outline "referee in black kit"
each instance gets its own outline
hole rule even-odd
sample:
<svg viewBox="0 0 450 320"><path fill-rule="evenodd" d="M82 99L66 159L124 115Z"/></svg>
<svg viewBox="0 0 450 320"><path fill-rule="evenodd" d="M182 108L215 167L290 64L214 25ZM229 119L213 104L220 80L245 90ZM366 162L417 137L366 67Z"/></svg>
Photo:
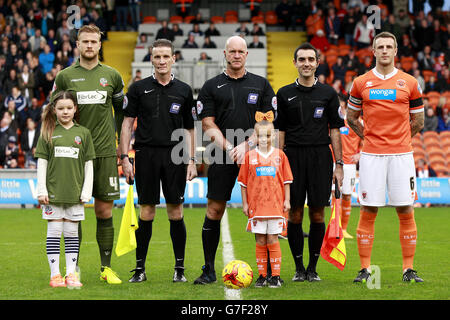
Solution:
<svg viewBox="0 0 450 320"><path fill-rule="evenodd" d="M291 189L291 210L289 214L287 231L289 244L296 266L296 272L292 281L320 281L316 268L325 231L324 212L324 207L328 205L331 193L332 182L335 177L342 186L343 172L342 152L339 127L344 126L344 121L339 114L339 103L338 96L334 89L328 85L318 82L315 74L319 61L317 50L310 43L304 43L295 50L293 62L298 71L298 77L295 82L279 89L277 94L278 114L275 124L279 130L280 147L285 146L285 152L289 160L294 179ZM304 243L302 225L304 206L306 196L309 209L310 226L308 243L309 249L309 264L305 271L303 263L303 249ZM330 141L336 161L336 166L334 172L332 154L329 147Z"/></svg>
<svg viewBox="0 0 450 320"><path fill-rule="evenodd" d="M160 203L160 181L164 193L170 225L170 231L175 259L175 270L173 278L173 282L187 282L184 273L184 261L186 241L186 230L183 218L183 206L186 180L191 180L197 176L194 154L194 124L192 112L195 107L191 87L185 83L175 78L171 72L175 58L173 45L169 40L159 39L152 44L152 62L154 69L154 74L131 85L124 101L124 118L120 142L123 153L121 156L123 171L128 181L136 177L136 186L140 208L139 227L136 231L136 265L135 272L129 282L141 282L146 280L145 263L149 244L152 234L152 223L156 213L155 205ZM182 155L190 161L186 168L187 159L182 162L178 159L172 159L172 150L180 141L171 141L172 133L176 130L188 129L188 134L184 137L188 150L189 155ZM135 176L133 172L133 165L129 162L128 153L133 126L136 116L137 124L135 136Z"/></svg>
<svg viewBox="0 0 450 320"><path fill-rule="evenodd" d="M207 209L202 231L202 239L205 263L201 276L195 280L193 284L206 284L216 282L216 277L214 263L220 236L220 222L226 207L226 202L231 199L231 194L239 172L238 164L242 163L246 152L255 144L256 139L254 134L241 138L238 134L254 128L256 111L265 112L276 109L276 99L273 89L265 78L248 72L245 68L248 52L245 40L237 35L227 39L224 54L226 62L226 70L217 76L205 82L199 94L197 102L197 115L202 121L202 128L215 144L215 156L208 170L208 178ZM236 134L230 138L230 132Z"/></svg>

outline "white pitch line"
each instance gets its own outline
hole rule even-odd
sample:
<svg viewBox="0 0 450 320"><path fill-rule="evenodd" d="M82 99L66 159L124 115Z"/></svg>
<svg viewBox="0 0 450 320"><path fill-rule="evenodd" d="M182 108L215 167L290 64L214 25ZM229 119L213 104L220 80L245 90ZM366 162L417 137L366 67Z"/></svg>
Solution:
<svg viewBox="0 0 450 320"><path fill-rule="evenodd" d="M226 208L224 214L221 220L221 232L223 248L222 253L223 251L223 257L224 265L231 261L235 259L231 236L230 233L228 219L228 214ZM241 295L240 290L233 289L229 289L225 287L225 300L243 300ZM221 279L221 272L219 275Z"/></svg>

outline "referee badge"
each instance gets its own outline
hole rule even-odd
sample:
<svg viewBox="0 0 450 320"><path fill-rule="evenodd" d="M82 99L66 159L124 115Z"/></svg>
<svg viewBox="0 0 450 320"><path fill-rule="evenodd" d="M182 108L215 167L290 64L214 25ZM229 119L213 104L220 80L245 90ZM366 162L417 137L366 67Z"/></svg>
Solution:
<svg viewBox="0 0 450 320"><path fill-rule="evenodd" d="M249 93L247 103L252 104L256 104L258 99L258 94L256 93Z"/></svg>
<svg viewBox="0 0 450 320"><path fill-rule="evenodd" d="M181 105L176 103L172 103L172 104L170 108L170 113L178 114L180 110L181 106Z"/></svg>
<svg viewBox="0 0 450 320"><path fill-rule="evenodd" d="M314 118L322 118L324 109L324 107L316 107L314 113Z"/></svg>

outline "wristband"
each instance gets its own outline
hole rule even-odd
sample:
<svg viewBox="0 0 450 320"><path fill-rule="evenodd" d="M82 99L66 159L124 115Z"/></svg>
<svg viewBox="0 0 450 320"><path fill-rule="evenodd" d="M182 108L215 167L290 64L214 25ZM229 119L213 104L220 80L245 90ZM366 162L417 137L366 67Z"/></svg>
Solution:
<svg viewBox="0 0 450 320"><path fill-rule="evenodd" d="M121 154L120 157L121 160L124 160L124 158L128 158L129 157L128 154Z"/></svg>
<svg viewBox="0 0 450 320"><path fill-rule="evenodd" d="M342 165L343 167L344 163L342 159L338 159L340 160L336 160L335 164L336 162L336 165Z"/></svg>

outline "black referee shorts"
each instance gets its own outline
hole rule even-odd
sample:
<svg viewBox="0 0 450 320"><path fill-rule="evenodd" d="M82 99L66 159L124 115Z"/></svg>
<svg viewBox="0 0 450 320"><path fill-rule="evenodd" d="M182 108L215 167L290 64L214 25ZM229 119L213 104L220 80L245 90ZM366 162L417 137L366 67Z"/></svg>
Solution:
<svg viewBox="0 0 450 320"><path fill-rule="evenodd" d="M143 147L137 149L135 155L135 178L139 204L155 205L160 203L160 186L162 188L166 203L173 204L180 204L184 202L184 197L186 182L186 175L187 169L185 164L176 165L171 160L171 155L172 147Z"/></svg>
<svg viewBox="0 0 450 320"><path fill-rule="evenodd" d="M213 200L225 201L229 201L231 198L232 191L239 173L239 167L235 164L220 164L214 163L209 166L208 171L208 187L207 198Z"/></svg>
<svg viewBox="0 0 450 320"><path fill-rule="evenodd" d="M309 207L321 207L328 206L331 192L333 169L333 161L331 151L328 145L322 146L286 147L285 152L288 158L294 178L293 182L290 187L290 194L291 206L293 209L303 207L307 196L307 203Z"/></svg>

